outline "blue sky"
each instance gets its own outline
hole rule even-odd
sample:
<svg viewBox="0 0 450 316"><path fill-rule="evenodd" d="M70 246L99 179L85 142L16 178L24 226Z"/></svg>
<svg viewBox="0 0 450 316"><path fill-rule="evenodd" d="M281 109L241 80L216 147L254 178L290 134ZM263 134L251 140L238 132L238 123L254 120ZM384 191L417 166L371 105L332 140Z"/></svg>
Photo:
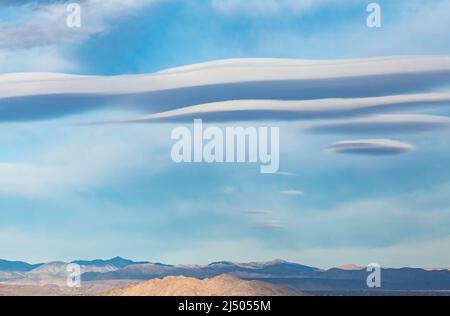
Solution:
<svg viewBox="0 0 450 316"><path fill-rule="evenodd" d="M333 133L321 134L303 132L287 122L277 122L281 127L281 174L261 175L256 165L174 164L170 158L172 123L127 124L82 126L75 124L128 113L129 109L107 108L38 120L1 120L0 126L0 258L34 261L65 260L119 256L171 263L203 263L219 260L250 261L279 258L322 267L351 263L366 265L373 261L388 266L449 266L450 256L445 250L450 244L450 185L448 129L424 132L412 129L405 133L374 131L362 135ZM63 1L10 1L0 6L0 73L33 72L51 72L92 75L144 74L184 65L228 58L294 58L315 60L403 56L450 55L448 1L378 1L382 9L382 28L373 30L366 26L366 6L370 1L356 0L334 1L278 1L164 0L100 1L83 0L81 29L68 29L65 25L65 7ZM330 145L338 141L362 138L392 138L414 145L412 152L393 156L341 155L323 151ZM414 110L418 113L448 116L448 107ZM449 91L445 84L430 91ZM296 195L285 194L286 190L297 191Z"/></svg>

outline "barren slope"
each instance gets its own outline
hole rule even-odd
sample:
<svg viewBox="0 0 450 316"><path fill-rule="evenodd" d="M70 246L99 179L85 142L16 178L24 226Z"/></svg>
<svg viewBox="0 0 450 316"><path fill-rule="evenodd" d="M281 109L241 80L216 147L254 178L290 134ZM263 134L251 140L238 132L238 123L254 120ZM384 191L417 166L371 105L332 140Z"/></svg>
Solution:
<svg viewBox="0 0 450 316"><path fill-rule="evenodd" d="M170 276L163 279L155 279L120 289L115 289L104 294L108 296L281 296L286 295L290 296L303 294L288 288L278 286L258 281L246 281L230 275L223 275L212 278L200 280L194 278L179 276Z"/></svg>

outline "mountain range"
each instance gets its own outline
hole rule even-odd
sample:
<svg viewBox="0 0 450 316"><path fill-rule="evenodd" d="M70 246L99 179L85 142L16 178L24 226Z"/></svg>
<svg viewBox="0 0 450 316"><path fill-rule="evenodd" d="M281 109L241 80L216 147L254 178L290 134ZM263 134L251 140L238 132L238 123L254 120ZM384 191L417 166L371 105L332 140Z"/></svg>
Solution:
<svg viewBox="0 0 450 316"><path fill-rule="evenodd" d="M80 265L82 273L81 277L83 286L90 289L106 290L112 290L119 286L129 286L139 282L170 277L177 277L194 278L198 280L209 279L224 275L232 276L246 281L260 281L299 292L305 292L309 294L361 294L406 293L425 292L433 294L450 294L450 270L446 269L394 268L382 268L381 273L382 288L378 289L367 289L366 280L369 274L363 266L347 265L326 270L315 267L279 260L267 262L238 263L226 261L215 262L205 265L172 265L142 261L134 261L118 257L107 260L77 260L72 262ZM53 262L38 264L30 264L23 262L0 260L0 285L20 285L41 286L54 285L62 287L66 285L67 273L67 263L61 262Z"/></svg>

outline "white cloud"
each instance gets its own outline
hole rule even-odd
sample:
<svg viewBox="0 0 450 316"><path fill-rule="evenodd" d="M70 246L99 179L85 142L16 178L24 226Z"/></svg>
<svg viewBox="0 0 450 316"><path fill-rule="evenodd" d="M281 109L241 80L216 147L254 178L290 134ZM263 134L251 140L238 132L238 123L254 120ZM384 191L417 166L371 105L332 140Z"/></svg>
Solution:
<svg viewBox="0 0 450 316"><path fill-rule="evenodd" d="M118 121L148 121L177 120L201 116L218 120L224 120L223 116L237 120L283 120L337 117L371 113L388 109L406 109L434 105L446 105L450 103L450 93L418 93L424 90L436 89L450 82L450 56L442 57L403 57L355 60L321 61L257 59L227 60L179 68L153 74L104 77L94 76L60 77L58 81L46 74L34 74L30 81L30 74L14 74L0 75L0 102L1 120L23 120L65 115L106 106L113 107L120 106L135 110L140 113L154 113L149 115ZM40 104L41 111L37 113L29 109L35 108L34 102ZM62 94L66 94L64 107L57 98ZM13 106L8 103L15 97L24 97L12 100Z"/></svg>
<svg viewBox="0 0 450 316"><path fill-rule="evenodd" d="M252 216L271 216L273 215L273 211L265 209L249 209L251 210L246 210L245 213Z"/></svg>
<svg viewBox="0 0 450 316"><path fill-rule="evenodd" d="M297 173L294 172L280 171L275 174L277 175L286 176L290 177L297 176Z"/></svg>
<svg viewBox="0 0 450 316"><path fill-rule="evenodd" d="M278 220L280 219L275 219L271 218L273 219L259 219L255 220L255 227L261 229L276 230L285 228L285 226L282 221Z"/></svg>
<svg viewBox="0 0 450 316"><path fill-rule="evenodd" d="M278 99L282 94L276 94L276 83L281 84L285 81L296 83L293 89L282 90L291 100L312 99L308 97L302 97L301 92L306 93L312 83L322 90L333 87L336 93L342 92L350 95L358 93L356 86L372 83L372 93L385 95L387 92L386 81L390 81L396 90L409 91L443 86L450 83L450 56L424 56L420 57L399 57L368 59L317 61L289 59L248 59L224 60L177 68L152 74L103 77L82 76L75 82L69 80L49 81L45 74L40 78L36 77L32 84L27 84L26 73L21 84L8 85L8 80L3 79L5 75L0 75L0 81L7 81L1 87L1 98L49 94L65 93L96 94L94 93L108 94L158 92L183 88L194 88L204 86L232 84L241 84L241 90L249 89L254 95L245 97L245 99L263 99L264 92L248 87L249 83L256 84L262 80L269 83L267 87L273 95L268 95L266 99ZM424 94L426 95L397 96L392 99L379 99L383 102L395 102L418 101L414 98L426 98L422 102L433 101L441 95ZM220 99L235 100L243 97L238 95L230 96L229 90L227 95L219 95ZM368 106L379 101L374 98L367 100ZM383 83L382 87L374 84L378 78ZM323 90L315 99L325 98ZM208 94L209 102L214 101L214 97ZM14 74L19 78L25 74ZM5 77L12 77L12 73ZM114 86L114 93L110 91ZM295 90L299 95L295 95Z"/></svg>
<svg viewBox="0 0 450 316"><path fill-rule="evenodd" d="M119 18L158 0L128 0L124 1L114 0L85 0L79 2L81 9L82 24L80 28L71 28L67 26L66 21L68 15L67 8L67 3L48 3L39 5L27 6L23 6L16 9L23 11L20 19L0 23L0 49L27 49L39 46L44 46L81 41L92 35L105 31L108 27L112 19Z"/></svg>
<svg viewBox="0 0 450 316"><path fill-rule="evenodd" d="M290 190L284 190L280 191L280 195L281 194L289 196L303 196L304 194L304 192L303 191L292 189L288 189Z"/></svg>
<svg viewBox="0 0 450 316"><path fill-rule="evenodd" d="M285 225L281 219L277 217L277 214L271 210L265 209L249 209L244 211L245 214L249 216L254 225L255 228L266 230L276 230L285 228Z"/></svg>
<svg viewBox="0 0 450 316"><path fill-rule="evenodd" d="M450 93L428 93L424 94L399 95L379 97L337 99L319 99L304 101L258 100L238 100L218 102L196 105L125 120L122 122L187 120L202 117L218 120L231 120L235 121L248 120L298 120L334 118L359 115L395 109L414 109L426 105L446 106L450 104ZM442 118L440 121L422 118L422 124L435 127L444 123ZM403 117L403 122L407 119Z"/></svg>
<svg viewBox="0 0 450 316"><path fill-rule="evenodd" d="M76 70L78 66L71 58L70 48L75 44L79 43L96 34L108 31L116 20L130 15L146 6L163 0L81 0L76 2L81 5L81 14L82 24L80 28L68 28L66 21L68 15L67 8L68 1L46 1L25 3L21 1L8 3L15 5L14 20L5 20L0 23L0 66L1 72L22 71L44 71L71 72Z"/></svg>

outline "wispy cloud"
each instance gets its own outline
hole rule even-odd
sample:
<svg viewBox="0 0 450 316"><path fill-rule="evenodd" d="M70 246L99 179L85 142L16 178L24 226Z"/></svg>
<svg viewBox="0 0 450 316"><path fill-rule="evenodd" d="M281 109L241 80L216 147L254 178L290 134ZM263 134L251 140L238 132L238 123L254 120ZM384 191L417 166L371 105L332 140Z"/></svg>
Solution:
<svg viewBox="0 0 450 316"><path fill-rule="evenodd" d="M255 227L259 229L270 230L276 230L281 229L285 227L284 223L280 220L272 210L264 209L250 209L243 212L250 217L253 222Z"/></svg>
<svg viewBox="0 0 450 316"><path fill-rule="evenodd" d="M368 139L366 140L362 140L340 141L327 148L326 151L335 153L350 154L371 155L375 156L390 155L400 154L405 153L412 150L414 147L410 144L398 141L387 139Z"/></svg>
<svg viewBox="0 0 450 316"><path fill-rule="evenodd" d="M249 215L262 216L272 216L273 214L274 213L270 210L264 209L252 209L248 210L245 210L245 213Z"/></svg>
<svg viewBox="0 0 450 316"><path fill-rule="evenodd" d="M292 177L297 176L298 174L294 172L282 171L280 171L274 174L278 175Z"/></svg>
<svg viewBox="0 0 450 316"><path fill-rule="evenodd" d="M280 220L276 219L260 219L255 221L256 228L263 229L274 230L283 229L285 226Z"/></svg>
<svg viewBox="0 0 450 316"><path fill-rule="evenodd" d="M22 10L22 18L18 20L4 22L0 23L0 49L27 49L40 46L44 46L81 41L95 34L106 31L111 20L122 17L144 6L155 2L158 0L129 0L125 1L111 0L102 1L90 0L78 1L82 10L82 27L78 28L69 28L66 23L68 14L67 7L68 2L56 1L45 1L38 4L32 1L23 4L15 10ZM20 2L16 1L8 4L17 4Z"/></svg>
<svg viewBox="0 0 450 316"><path fill-rule="evenodd" d="M304 194L304 192L299 190L293 189L287 189L289 190L284 190L280 191L281 194L289 196L303 196Z"/></svg>
<svg viewBox="0 0 450 316"><path fill-rule="evenodd" d="M121 122L182 121L200 117L214 121L249 121L268 120L279 121L304 120L334 118L371 114L384 111L422 109L433 106L445 106L450 104L450 93L430 93L429 94L407 95L401 95L381 97L337 99L319 99L304 101L258 100L238 100L218 102L198 105L128 119Z"/></svg>

